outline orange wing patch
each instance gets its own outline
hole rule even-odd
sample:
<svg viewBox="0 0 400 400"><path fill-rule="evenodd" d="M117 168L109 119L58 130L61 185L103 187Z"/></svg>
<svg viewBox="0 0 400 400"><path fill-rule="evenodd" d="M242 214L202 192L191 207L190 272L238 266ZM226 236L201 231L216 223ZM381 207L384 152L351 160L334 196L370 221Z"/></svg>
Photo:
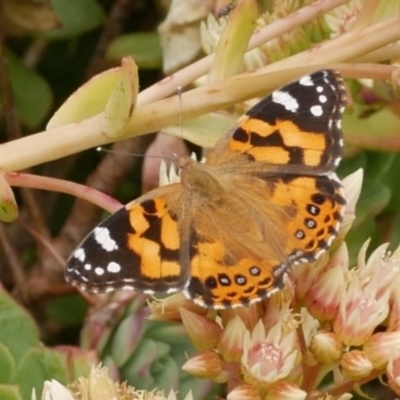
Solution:
<svg viewBox="0 0 400 400"><path fill-rule="evenodd" d="M165 279L179 280L183 273L180 264L179 249L180 251L180 241L177 217L173 215L166 202L162 197L147 200L131 208L127 207L130 222L133 232L128 234L128 238L127 245L129 249L140 257L140 272L143 279L159 281Z"/></svg>
<svg viewBox="0 0 400 400"><path fill-rule="evenodd" d="M187 293L197 303L203 306L216 309L223 309L246 305L269 296L274 291L282 287L284 274L282 272L283 266L280 266L277 260L260 260L247 254L242 257L233 254L229 249L225 248L221 241L213 241L200 239L192 249L191 270L191 278Z"/></svg>
<svg viewBox="0 0 400 400"><path fill-rule="evenodd" d="M269 189L273 188L269 201L271 209L287 232L286 241L282 248L291 263L297 263L303 261L313 261L323 252L328 249L332 241L337 235L343 212L346 203L343 196L341 183L333 177L323 176L304 177L300 176L288 177L284 178L277 178L272 186L270 180L264 184Z"/></svg>
<svg viewBox="0 0 400 400"><path fill-rule="evenodd" d="M255 160L273 165L288 164L293 163L306 165L311 167L318 166L322 163L327 146L326 137L317 132L309 132L303 131L294 123L288 120L284 121L278 120L272 125L265 121L247 116L243 116L239 121L239 126L228 143L231 150L251 155Z"/></svg>
<svg viewBox="0 0 400 400"><path fill-rule="evenodd" d="M288 221L288 230L293 234L289 242L289 246L303 249L308 261L314 260L324 251L328 249L333 239L337 236L342 217L344 207L346 203L343 197L342 188L339 182L323 176L324 177L298 177L292 181L290 187L291 191L290 195L295 199L297 206L297 213L296 217ZM281 188L277 187L276 194L277 196Z"/></svg>

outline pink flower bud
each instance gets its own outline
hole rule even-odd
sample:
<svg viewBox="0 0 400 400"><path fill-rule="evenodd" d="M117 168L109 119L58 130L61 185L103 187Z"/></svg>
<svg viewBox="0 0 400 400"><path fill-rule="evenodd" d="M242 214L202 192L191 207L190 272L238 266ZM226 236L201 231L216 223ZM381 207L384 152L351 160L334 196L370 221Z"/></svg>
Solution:
<svg viewBox="0 0 400 400"><path fill-rule="evenodd" d="M333 363L339 359L342 353L343 347L341 342L338 338L336 334L332 332L320 332L315 335L312 340L309 349L312 354L316 360L325 364L329 364Z"/></svg>
<svg viewBox="0 0 400 400"><path fill-rule="evenodd" d="M302 390L295 385L289 382L283 381L279 381L270 386L267 393L265 400L304 400L308 397L308 393Z"/></svg>
<svg viewBox="0 0 400 400"><path fill-rule="evenodd" d="M205 379L210 379L214 381L220 383L224 383L228 381L229 376L227 372L223 370L223 363L221 358L217 353L212 351L201 353L190 359L181 367L185 372L189 373L194 376Z"/></svg>
<svg viewBox="0 0 400 400"><path fill-rule="evenodd" d="M340 366L342 370L343 375L353 380L359 380L369 375L374 368L370 360L365 352L358 350L353 350L344 354L340 362Z"/></svg>
<svg viewBox="0 0 400 400"><path fill-rule="evenodd" d="M372 363L375 369L379 369L385 367L389 361L396 358L400 356L400 334L399 330L394 332L380 332L375 334L368 339L364 344L363 349L365 353L368 357Z"/></svg>
<svg viewBox="0 0 400 400"><path fill-rule="evenodd" d="M246 331L246 327L240 317L236 315L236 317L230 320L224 329L220 340L218 346L218 350L223 357L227 361L233 361L237 362L241 359L243 352L243 339Z"/></svg>
<svg viewBox="0 0 400 400"><path fill-rule="evenodd" d="M204 316L185 309L181 307L180 312L182 322L194 346L198 349L204 351L211 350L215 348L222 334L222 328L214 321Z"/></svg>

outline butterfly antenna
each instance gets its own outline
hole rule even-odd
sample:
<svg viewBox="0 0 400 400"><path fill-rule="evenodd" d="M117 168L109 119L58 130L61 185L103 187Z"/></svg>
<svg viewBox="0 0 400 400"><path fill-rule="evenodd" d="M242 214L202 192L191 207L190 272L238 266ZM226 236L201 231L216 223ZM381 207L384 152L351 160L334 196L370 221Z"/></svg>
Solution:
<svg viewBox="0 0 400 400"><path fill-rule="evenodd" d="M179 122L181 137L183 140L183 108L182 97L182 93L183 91L182 86L178 86L177 89L177 93L179 101Z"/></svg>
<svg viewBox="0 0 400 400"><path fill-rule="evenodd" d="M123 151L117 151L104 148L105 147L98 146L96 149L96 151L101 152L114 154L118 154L128 156L142 157L143 158L145 157L165 159L166 157L159 156L153 155L142 154L125 152Z"/></svg>

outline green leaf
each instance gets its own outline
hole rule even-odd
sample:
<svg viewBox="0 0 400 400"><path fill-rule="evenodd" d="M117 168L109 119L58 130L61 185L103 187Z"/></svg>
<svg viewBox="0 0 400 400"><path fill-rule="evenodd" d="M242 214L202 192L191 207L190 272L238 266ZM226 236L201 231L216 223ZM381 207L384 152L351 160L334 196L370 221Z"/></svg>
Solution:
<svg viewBox="0 0 400 400"><path fill-rule="evenodd" d="M176 346L182 349L182 345L189 341L187 333L183 325L174 323L168 323L164 321L158 321L148 320L146 326L146 332L145 334L146 338L164 342L169 344L172 346Z"/></svg>
<svg viewBox="0 0 400 400"><path fill-rule="evenodd" d="M344 159L340 164L337 170L338 175L342 178L346 177L347 176L360 168L362 168L365 172L367 165L367 157L366 152L362 152L354 156L347 158Z"/></svg>
<svg viewBox="0 0 400 400"><path fill-rule="evenodd" d="M366 170L366 175L368 179L375 180L379 180L383 179L390 169L396 157L396 153L380 152L366 152L367 158L368 166Z"/></svg>
<svg viewBox="0 0 400 400"><path fill-rule="evenodd" d="M16 370L15 362L11 353L5 345L0 343L0 384L7 383L12 383L14 379L15 375L15 368Z"/></svg>
<svg viewBox="0 0 400 400"><path fill-rule="evenodd" d="M17 57L10 52L7 52L7 59L8 67L15 103L20 120L27 128L32 129L40 125L47 116L51 107L53 99L50 87L46 81L35 71L26 67Z"/></svg>
<svg viewBox="0 0 400 400"><path fill-rule="evenodd" d="M127 316L123 321L119 323L111 340L109 353L110 353L114 361L117 363L118 367L124 365L140 343L141 338L142 338L145 326L145 311L143 308L142 310Z"/></svg>
<svg viewBox="0 0 400 400"><path fill-rule="evenodd" d="M43 347L36 347L27 352L21 360L17 368L17 380L20 384L21 391L25 399L29 399L33 388L37 389L36 390L37 397L40 398L43 387L44 381L47 380L55 379L61 383L66 384L67 382L67 371L64 357L57 352Z"/></svg>
<svg viewBox="0 0 400 400"><path fill-rule="evenodd" d="M395 250L398 246L400 242L400 213L397 213L394 218L392 216L391 220L392 224L392 229L390 233L390 238L389 240L391 245L390 249Z"/></svg>
<svg viewBox="0 0 400 400"><path fill-rule="evenodd" d="M41 36L51 40L61 40L75 37L92 30L102 24L105 18L103 10L95 0L81 0L77 1L65 0L51 0L52 6L60 20L63 27L42 34Z"/></svg>
<svg viewBox="0 0 400 400"><path fill-rule="evenodd" d="M376 225L373 219L364 220L357 228L352 228L346 236L346 243L348 247L349 255L349 266L353 266L357 264L357 259L359 251L361 247L369 238L373 237L376 231ZM371 244L370 249L375 248Z"/></svg>
<svg viewBox="0 0 400 400"><path fill-rule="evenodd" d="M80 295L73 295L67 296L59 297L50 302L46 310L47 317L65 325L77 325L81 324L86 314L87 310L87 304Z"/></svg>
<svg viewBox="0 0 400 400"><path fill-rule="evenodd" d="M70 95L68 99L64 102L51 118L47 125L47 129L50 129L67 124L80 121L93 116L104 111L111 96L116 89L117 83L122 79L122 75L129 76L137 83L137 69L136 64L129 62L123 62L121 67L113 68L102 72L96 75ZM138 88L134 88L135 94L135 99ZM130 99L133 100L133 87ZM132 104L131 102L128 107L131 108Z"/></svg>
<svg viewBox="0 0 400 400"><path fill-rule="evenodd" d="M168 323L164 321L151 321L147 321L147 327L145 335L146 339L151 339L169 344L171 347L169 355L174 361L176 365L182 366L187 360L187 354L193 354L197 351L192 344L183 325L174 323ZM186 372L180 375L186 376Z"/></svg>
<svg viewBox="0 0 400 400"><path fill-rule="evenodd" d="M177 366L173 367L175 363L170 354L171 347L167 344L162 342L158 342L150 339L143 339L131 358L120 370L123 376L131 385L140 389L151 390L156 387L159 389L169 389L171 388L178 389L179 375L179 369ZM159 382L168 382L166 387L161 386Z"/></svg>
<svg viewBox="0 0 400 400"><path fill-rule="evenodd" d="M17 218L18 220L19 211L18 213L18 208L14 202L7 201L3 201L1 198L0 203L0 221L5 222L14 222Z"/></svg>
<svg viewBox="0 0 400 400"><path fill-rule="evenodd" d="M362 191L359 200L357 204L356 213L357 219L354 225L357 226L363 222L371 219L383 211L388 204L391 196L391 192L390 188L386 185L378 181L372 181L369 179L365 179Z"/></svg>
<svg viewBox="0 0 400 400"><path fill-rule="evenodd" d="M239 0L230 14L226 26L223 30L219 39L215 52L214 61L208 74L208 78L210 82L222 81L229 76L239 73L243 62L243 57L247 50L247 46L255 28L258 11L257 1L253 0Z"/></svg>
<svg viewBox="0 0 400 400"><path fill-rule="evenodd" d="M39 336L37 328L31 316L8 295L4 289L0 289L0 343L7 347L15 360L18 361L28 350L31 347L39 344Z"/></svg>
<svg viewBox="0 0 400 400"><path fill-rule="evenodd" d="M1 20L2 28L3 32L12 36L20 36L38 31L43 31L55 28L59 22L57 17L53 11L50 4L46 1L26 1L4 0L2 1Z"/></svg>
<svg viewBox="0 0 400 400"><path fill-rule="evenodd" d="M0 385L0 399L3 400L23 400L23 398L20 393L17 386L13 385ZM30 399L30 394L29 397Z"/></svg>
<svg viewBox="0 0 400 400"><path fill-rule="evenodd" d="M400 165L400 155L396 155L394 160L389 171L386 175L383 181L392 189L392 195L390 203L388 209L396 213L399 213L400 195L400 181L399 177Z"/></svg>
<svg viewBox="0 0 400 400"><path fill-rule="evenodd" d="M141 33L135 33L122 35L112 41L107 50L106 55L106 59L115 63L120 63L121 58L129 55L133 57L135 62L139 68L144 69L160 68L162 63L162 52L159 37L156 32L145 32Z"/></svg>
<svg viewBox="0 0 400 400"><path fill-rule="evenodd" d="M0 174L0 220L4 222L14 222L18 217L18 206L12 189L7 181L4 176Z"/></svg>
<svg viewBox="0 0 400 400"><path fill-rule="evenodd" d="M150 390L154 387L162 388L161 390L167 391L172 388L176 390L180 389L179 384L180 383L179 378L181 370L181 365L178 366L177 362L173 357L169 357L162 360L158 360L152 365L151 370L153 377L154 375L155 380L152 386L146 389Z"/></svg>
<svg viewBox="0 0 400 400"><path fill-rule="evenodd" d="M400 120L399 116L388 107L383 108L363 118L358 117L363 114L363 108L355 103L354 106L354 111L351 115L345 114L343 120L343 129L347 141L352 144L373 150L396 151L400 150L399 131L399 124Z"/></svg>
<svg viewBox="0 0 400 400"><path fill-rule="evenodd" d="M218 113L208 113L208 114L182 121L180 124L163 127L160 131L161 133L185 139L192 143L203 147L210 148L214 146L217 142L227 131L233 127L238 116L231 114L230 115Z"/></svg>
<svg viewBox="0 0 400 400"><path fill-rule="evenodd" d="M138 71L137 66L131 57L126 57L122 59L119 79L117 81L108 100L100 123L102 131L109 137L114 139L120 137L126 132L126 128L134 112L134 110L137 100L138 89L139 85L138 80Z"/></svg>

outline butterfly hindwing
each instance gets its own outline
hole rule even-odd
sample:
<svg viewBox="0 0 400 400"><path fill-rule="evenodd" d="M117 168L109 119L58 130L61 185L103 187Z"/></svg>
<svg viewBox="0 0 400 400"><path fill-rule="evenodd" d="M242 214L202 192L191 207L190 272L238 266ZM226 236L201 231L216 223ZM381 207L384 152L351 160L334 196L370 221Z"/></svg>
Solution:
<svg viewBox="0 0 400 400"><path fill-rule="evenodd" d="M218 192L214 198L211 190L207 200L201 198L201 204L194 204L193 218L190 233L190 266L191 276L190 283L185 292L198 304L217 309L223 309L246 305L269 296L273 292L282 287L284 274L292 266L304 261L311 262L328 249L336 235L341 221L345 202L340 183L333 173L328 176L303 176L286 174L282 176L247 176L245 180L240 174L223 180L228 196L217 214L212 208L218 201Z"/></svg>
<svg viewBox="0 0 400 400"><path fill-rule="evenodd" d="M243 198L248 208L263 227L262 230L264 234L263 240L276 250L276 257L288 267L303 261L312 262L323 252L327 250L338 232L346 202L343 195L342 185L334 173L328 175L312 176L304 176L287 174L280 176L251 176L247 180L239 179L234 180L234 185L238 190L240 196L248 190L252 190L252 196ZM266 198L268 198L268 207L263 206ZM286 229L281 229L282 225Z"/></svg>
<svg viewBox="0 0 400 400"><path fill-rule="evenodd" d="M244 245L237 239L231 237L224 240L219 240L214 236L208 236L201 235L197 232L193 232L191 239L192 245L191 261L190 265L191 277L189 285L184 292L198 304L208 308L223 309L247 305L264 298L282 287L284 274L279 271L279 260L272 258L268 254L261 256L259 252L248 243Z"/></svg>

